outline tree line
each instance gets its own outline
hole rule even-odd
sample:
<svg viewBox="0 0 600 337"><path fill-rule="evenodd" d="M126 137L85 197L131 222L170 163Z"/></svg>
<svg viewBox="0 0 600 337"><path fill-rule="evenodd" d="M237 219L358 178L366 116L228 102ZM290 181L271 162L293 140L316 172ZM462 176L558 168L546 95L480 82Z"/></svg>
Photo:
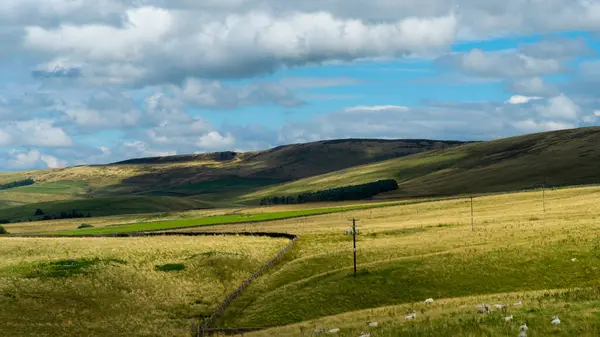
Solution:
<svg viewBox="0 0 600 337"><path fill-rule="evenodd" d="M311 202L333 201L356 200L360 200L368 198L381 193L399 189L396 181L392 179L388 180L380 180L373 182L357 185L348 186L304 193L293 196L272 196L263 198L260 203L262 205L285 204L297 204Z"/></svg>
<svg viewBox="0 0 600 337"><path fill-rule="evenodd" d="M36 182L33 179L29 178L23 180L11 182L6 184L0 184L0 190L3 190L18 187L32 185Z"/></svg>
<svg viewBox="0 0 600 337"><path fill-rule="evenodd" d="M40 217L39 220L44 220L65 219L78 218L91 217L91 213L89 211L87 214L83 212L80 212L74 209L73 210L69 212L64 212L66 211L61 212L58 215L46 214L40 209L36 209L34 216L36 216Z"/></svg>

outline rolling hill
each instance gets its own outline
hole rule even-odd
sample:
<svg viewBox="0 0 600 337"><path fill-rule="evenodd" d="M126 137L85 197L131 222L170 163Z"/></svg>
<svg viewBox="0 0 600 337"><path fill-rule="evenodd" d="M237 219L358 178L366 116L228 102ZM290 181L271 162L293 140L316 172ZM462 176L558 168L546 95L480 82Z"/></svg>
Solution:
<svg viewBox="0 0 600 337"><path fill-rule="evenodd" d="M235 205L240 195L251 193L263 187L275 185L356 166L409 155L430 150L446 148L464 144L456 141L405 140L343 139L281 146L264 151L243 153L227 152L133 159L106 165L83 166L22 172L0 173L0 185L32 177L36 181L35 185L13 188L0 191L0 220L20 220L29 218L32 205L42 202L44 207L52 212L56 207L56 212L80 208L93 209L93 216L114 214L115 210L105 210L102 205L114 205L112 198L119 198L123 203L128 198L133 198L137 208L122 211L139 212L155 212L160 199L152 202L152 198L184 198L180 203L171 199L168 204L178 205L175 209L181 211L181 207L202 208L218 207ZM148 202L148 207L141 207L140 200Z"/></svg>
<svg viewBox="0 0 600 337"><path fill-rule="evenodd" d="M115 210L106 210L104 205L114 205L111 198L118 198L122 203L132 198L137 206L130 209L125 207L119 212L147 212L166 211L165 207L156 208L163 198L170 198L168 204L177 206L174 210L239 206L258 204L262 198L272 196L292 196L302 193L371 182L382 179L393 179L398 182L399 190L376 195L373 199L398 199L414 197L445 196L518 190L540 187L544 182L549 186L592 184L600 182L600 150L596 149L600 141L600 128L594 127L539 133L484 142L463 143L451 141L411 140L376 140L354 139L324 141L283 146L261 152L239 153L231 152L134 159L102 166L84 166L59 169L0 174L0 184L32 177L37 184L0 191L0 220L15 220L28 218L34 203L44 202L46 208L78 209L85 200L85 209L94 209L93 215L115 214Z"/></svg>
<svg viewBox="0 0 600 337"><path fill-rule="evenodd" d="M547 186L558 186L600 183L600 127L591 127L532 134L484 142L473 143L447 149L434 150L413 155L360 166L264 188L252 193L240 196L240 200L255 201L265 196L280 195L291 195L303 192L365 183L382 179L395 179L399 185L399 190L378 195L378 199L432 196L444 196L464 194L509 191L541 187L545 182Z"/></svg>

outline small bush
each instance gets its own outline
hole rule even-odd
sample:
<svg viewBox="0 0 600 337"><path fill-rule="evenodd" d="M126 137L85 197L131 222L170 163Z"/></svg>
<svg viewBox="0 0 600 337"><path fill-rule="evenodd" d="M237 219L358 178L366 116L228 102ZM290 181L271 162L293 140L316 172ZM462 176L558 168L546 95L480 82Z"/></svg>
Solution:
<svg viewBox="0 0 600 337"><path fill-rule="evenodd" d="M156 266L156 270L161 271L180 271L185 269L185 265L181 264L165 264L163 265L158 265Z"/></svg>
<svg viewBox="0 0 600 337"><path fill-rule="evenodd" d="M82 224L78 226L78 229L90 228L94 228L94 226L90 224Z"/></svg>
<svg viewBox="0 0 600 337"><path fill-rule="evenodd" d="M1 224L0 226L0 235L5 234L9 234L9 233Z"/></svg>

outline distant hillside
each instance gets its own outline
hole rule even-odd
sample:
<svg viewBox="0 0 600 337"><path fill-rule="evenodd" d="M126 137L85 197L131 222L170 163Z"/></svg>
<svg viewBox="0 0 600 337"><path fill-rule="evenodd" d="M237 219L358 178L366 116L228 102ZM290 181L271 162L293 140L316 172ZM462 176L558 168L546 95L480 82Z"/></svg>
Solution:
<svg viewBox="0 0 600 337"><path fill-rule="evenodd" d="M177 197L193 199L202 203L181 203L195 207L216 207L236 205L240 195L248 194L265 187L323 174L356 166L414 154L426 151L453 147L464 143L456 141L351 139L342 139L281 146L264 151L242 153L226 152L133 159L106 165L80 166L68 168L9 173L0 173L0 184L9 184L29 178L35 179L35 184L27 187L17 187L0 191L0 209L12 207L9 218L14 218L20 206L27 215L31 212L25 205L41 202L47 203L72 200L121 197L124 203L127 197L145 196L147 199L136 199L136 203L148 201L151 207L136 207L149 213L155 203L150 202L153 197ZM105 213L97 209L93 214ZM0 220L4 211L0 211Z"/></svg>
<svg viewBox="0 0 600 337"><path fill-rule="evenodd" d="M556 186L600 183L600 127L585 128L539 133L485 142L474 143L452 148L426 152L376 163L359 166L261 189L241 196L240 200L255 202L261 198L274 195L285 195L358 184L384 179L396 179L399 184L399 190L379 195L378 198L400 198L422 196L436 196L505 191L540 187L546 178L547 185Z"/></svg>

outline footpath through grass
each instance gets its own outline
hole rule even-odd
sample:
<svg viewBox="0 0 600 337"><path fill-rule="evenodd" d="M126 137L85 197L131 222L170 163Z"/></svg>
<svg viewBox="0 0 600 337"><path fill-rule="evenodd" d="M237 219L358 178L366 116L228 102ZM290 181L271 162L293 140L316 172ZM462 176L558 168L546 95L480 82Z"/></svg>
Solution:
<svg viewBox="0 0 600 337"><path fill-rule="evenodd" d="M189 219L166 221L161 221L114 226L109 226L101 228L90 228L67 231L61 231L45 233L51 235L94 235L103 234L126 233L145 231L152 231L176 229L194 227L257 222L279 220L306 216L328 214L332 213L375 208L396 206L406 204L426 202L431 200L422 199L417 201L406 201L390 203L366 204L361 205L330 207L324 208L295 210L291 211L271 212L252 214L239 214L221 215L195 219Z"/></svg>

